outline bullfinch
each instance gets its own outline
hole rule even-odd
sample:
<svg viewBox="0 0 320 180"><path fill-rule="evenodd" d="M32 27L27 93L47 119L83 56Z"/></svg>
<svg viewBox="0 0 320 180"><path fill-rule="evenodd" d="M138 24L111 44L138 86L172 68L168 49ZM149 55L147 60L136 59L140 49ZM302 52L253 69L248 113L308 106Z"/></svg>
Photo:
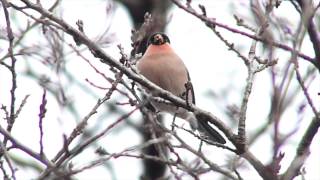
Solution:
<svg viewBox="0 0 320 180"><path fill-rule="evenodd" d="M137 68L140 73L146 78L163 89L168 91L175 95L195 104L194 92L191 83L191 88L188 88L188 83L190 85L190 77L187 69L181 58L174 52L170 45L170 41L167 35L163 33L159 32L150 36L148 42L147 49L143 56L138 60L137 64ZM196 119L195 115L191 112L185 109L180 107L176 107L175 105L166 103L162 103L151 99L151 103L157 110L171 113L189 122L192 129L194 130L198 130L201 136L209 140L223 144L226 143L225 139L214 129L210 126L208 121L204 119Z"/></svg>

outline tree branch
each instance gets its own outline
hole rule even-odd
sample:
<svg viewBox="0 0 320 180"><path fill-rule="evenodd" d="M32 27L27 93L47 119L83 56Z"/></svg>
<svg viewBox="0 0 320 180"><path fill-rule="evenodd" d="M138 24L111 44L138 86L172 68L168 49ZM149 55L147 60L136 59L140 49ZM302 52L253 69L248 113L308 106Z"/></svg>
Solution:
<svg viewBox="0 0 320 180"><path fill-rule="evenodd" d="M254 40L266 43L270 43L271 46L277 47L286 51L292 52L295 50L294 49L286 45L276 42L266 42L266 40L262 38L237 29L221 23L216 21L214 18L209 18L195 11L193 8L185 6L179 1L177 0L170 0L180 8L193 15L198 18L202 21L210 28L214 27L215 26L220 27L234 33L239 34L246 37L250 38ZM311 57L300 52L298 52L298 56L301 58L302 58L311 63L317 67L317 63L315 59Z"/></svg>
<svg viewBox="0 0 320 180"><path fill-rule="evenodd" d="M13 52L13 45L14 37L11 26L10 18L8 10L8 2L5 0L1 0L1 4L2 3L5 16L6 23L7 27L6 26L7 34L7 35L9 42L8 52L11 59L11 65L8 67L11 73L12 78L11 83L12 81L12 86L10 92L10 114L9 118L7 122L8 123L7 127L7 131L10 132L11 131L16 118L15 113L15 102L16 98L15 96L15 92L17 88L16 76L17 76L15 67L16 63L16 59ZM6 136L3 142L4 146L6 146L7 141Z"/></svg>
<svg viewBox="0 0 320 180"><path fill-rule="evenodd" d="M311 0L297 0L298 3L301 8L301 14L302 20L305 25L307 28L308 33L310 40L312 43L316 58L315 60L315 64L317 68L320 72L320 38L319 33L313 20L313 18L317 9L320 7L318 5L315 9L313 6L313 4Z"/></svg>

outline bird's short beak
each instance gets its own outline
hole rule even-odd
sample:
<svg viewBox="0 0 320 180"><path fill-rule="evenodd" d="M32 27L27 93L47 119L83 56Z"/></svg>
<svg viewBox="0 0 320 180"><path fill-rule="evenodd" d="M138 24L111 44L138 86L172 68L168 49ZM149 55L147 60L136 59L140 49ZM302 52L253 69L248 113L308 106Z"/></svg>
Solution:
<svg viewBox="0 0 320 180"><path fill-rule="evenodd" d="M155 37L155 39L158 45L159 44L163 44L164 42L164 41L163 37L159 34L158 33Z"/></svg>

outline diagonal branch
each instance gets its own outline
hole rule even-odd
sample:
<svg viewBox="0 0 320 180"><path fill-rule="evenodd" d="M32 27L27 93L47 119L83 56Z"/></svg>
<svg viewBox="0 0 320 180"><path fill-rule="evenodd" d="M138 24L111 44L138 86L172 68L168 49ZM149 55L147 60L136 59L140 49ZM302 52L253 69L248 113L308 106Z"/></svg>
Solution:
<svg viewBox="0 0 320 180"><path fill-rule="evenodd" d="M301 14L303 22L307 28L308 33L310 40L312 43L316 58L315 63L316 67L320 70L320 37L316 26L313 20L313 18L317 9L320 7L318 5L315 9L313 6L313 4L311 0L297 0L297 2L301 8Z"/></svg>
<svg viewBox="0 0 320 180"><path fill-rule="evenodd" d="M193 15L198 18L202 21L210 28L214 27L215 26L222 28L229 31L233 33L239 34L243 36L247 37L260 42L266 42L266 40L258 36L247 33L248 32L241 31L237 29L224 24L216 21L214 18L209 18L195 11L193 8L185 6L179 1L177 0L170 0L180 8ZM292 52L295 50L294 49L284 44L283 44L276 42L271 42L270 45L277 47L286 51ZM297 55L307 61L311 63L315 66L317 67L317 61L313 58L307 55L300 52L298 52Z"/></svg>
<svg viewBox="0 0 320 180"><path fill-rule="evenodd" d="M52 161L51 163L45 156L41 155L40 154L35 152L31 149L24 145L16 139L7 131L2 127L0 125L0 134L1 134L5 137L11 142L13 147L21 150L29 155L35 159L39 161L48 167L53 167Z"/></svg>
<svg viewBox="0 0 320 180"><path fill-rule="evenodd" d="M292 179L298 175L301 168L310 154L310 146L320 126L320 114L315 107L313 102L301 77L299 69L299 64L297 60L297 53L301 46L303 39L304 34L306 33L306 29L303 25L305 21L309 22L309 18L312 19L312 16L305 16L305 14L302 14L301 20L293 42L294 50L296 51L292 52L291 58L294 65L294 69L296 73L298 83L301 87L304 94L315 116L309 126L300 142L296 152L296 155L292 161L290 165L281 178L283 180L288 180ZM302 1L299 2L302 3Z"/></svg>

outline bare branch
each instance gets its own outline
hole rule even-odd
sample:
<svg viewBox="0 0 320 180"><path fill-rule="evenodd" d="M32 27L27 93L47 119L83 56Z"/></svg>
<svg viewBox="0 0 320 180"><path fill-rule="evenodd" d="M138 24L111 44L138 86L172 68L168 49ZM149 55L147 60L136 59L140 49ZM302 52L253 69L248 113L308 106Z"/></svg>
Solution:
<svg viewBox="0 0 320 180"><path fill-rule="evenodd" d="M0 142L0 151L3 152L3 155L11 171L11 176L13 180L16 180L15 173L17 169L13 167L13 165L11 161L6 148L2 142L1 140ZM2 169L4 169L3 167ZM9 180L9 177L8 178Z"/></svg>
<svg viewBox="0 0 320 180"><path fill-rule="evenodd" d="M250 38L257 41L264 42L265 42L265 40L261 38L243 31L241 31L237 29L221 23L212 18L210 18L206 17L201 14L196 12L194 9L184 6L180 1L176 0L170 0L180 8L183 9L187 12L195 16L205 23L210 28L215 26L220 27L234 33L239 34L246 37ZM286 51L292 52L295 50L294 49L286 45L280 43L274 42L271 43L272 46L280 48ZM298 56L302 58L316 66L316 60L313 58L300 52L298 52Z"/></svg>
<svg viewBox="0 0 320 180"><path fill-rule="evenodd" d="M1 2L3 6L7 28L7 36L9 41L9 45L8 52L11 59L11 64L9 69L11 73L12 79L12 86L10 92L10 97L11 95L10 102L10 117L8 120L7 131L10 132L12 128L15 121L15 104L16 96L15 92L17 87L16 76L17 76L15 67L16 65L16 59L13 52L13 46L14 36L12 31L10 19L8 9L8 2L5 0L1 0ZM6 146L7 141L6 136L3 142L4 146Z"/></svg>
<svg viewBox="0 0 320 180"><path fill-rule="evenodd" d="M46 97L46 91L45 88L43 92L41 104L39 110L40 108L39 117L39 123L40 139L39 141L40 145L40 155L42 156L44 153L43 148L44 150L43 141L43 119L45 116L47 110L46 109L47 100Z"/></svg>
<svg viewBox="0 0 320 180"><path fill-rule="evenodd" d="M39 161L48 167L52 167L54 166L52 162L51 162L43 155L41 155L35 152L26 146L21 143L16 139L7 131L2 127L0 125L0 134L1 134L11 142L13 147L19 149L29 155L35 159Z"/></svg>

